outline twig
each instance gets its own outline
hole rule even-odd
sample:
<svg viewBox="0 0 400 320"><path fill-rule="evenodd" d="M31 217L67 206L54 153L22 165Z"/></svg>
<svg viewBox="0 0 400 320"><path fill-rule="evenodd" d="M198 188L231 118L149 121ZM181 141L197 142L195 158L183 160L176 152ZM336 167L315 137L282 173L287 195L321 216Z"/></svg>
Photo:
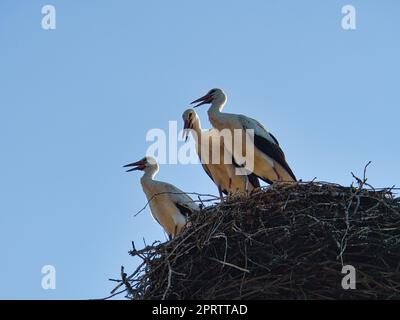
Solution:
<svg viewBox="0 0 400 320"><path fill-rule="evenodd" d="M172 281L172 275L173 271L171 267L169 260L167 263L168 263L168 271L169 269L168 278L167 287L163 295L162 300L165 300L167 294L170 289Z"/></svg>
<svg viewBox="0 0 400 320"><path fill-rule="evenodd" d="M230 263L222 261L212 257L208 257L209 260L215 261L221 263L221 264L229 266L237 269L244 272L249 273L250 273L250 271L246 269Z"/></svg>

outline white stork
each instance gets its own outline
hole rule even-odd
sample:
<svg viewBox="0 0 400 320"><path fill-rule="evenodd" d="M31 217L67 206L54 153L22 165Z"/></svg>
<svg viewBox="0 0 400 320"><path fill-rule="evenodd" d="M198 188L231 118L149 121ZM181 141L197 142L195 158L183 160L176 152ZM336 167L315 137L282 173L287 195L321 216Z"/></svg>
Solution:
<svg viewBox="0 0 400 320"><path fill-rule="evenodd" d="M296 181L296 177L286 161L285 156L277 140L272 134L268 132L264 126L257 121L244 115L225 113L222 111L228 99L222 89L212 89L204 96L192 102L191 104L198 103L195 107L205 104L211 104L208 113L209 119L214 128L220 130L227 129L231 130L233 137L233 132L236 128L243 131L242 138L243 138L246 130L250 129L254 130L254 174L263 180L271 184L276 181L283 181L287 182ZM230 150L235 158L239 158L234 150Z"/></svg>
<svg viewBox="0 0 400 320"><path fill-rule="evenodd" d="M141 179L142 188L148 200L152 215L157 222L162 226L169 237L171 239L178 235L186 224L187 222L187 217L194 212L200 210L197 204L185 193L176 187L168 183L154 180L155 176L159 170L159 166L155 159L151 157L144 157L144 158L136 162L123 166L126 167L133 167L126 172L138 170L145 172Z"/></svg>
<svg viewBox="0 0 400 320"><path fill-rule="evenodd" d="M237 175L235 171L237 167L231 153L225 149L223 140L220 136L219 131L215 129L203 130L198 116L194 109L187 109L183 114L184 126L183 137L187 140L190 130L195 140L197 153L199 157L204 170L211 179L217 186L222 201L223 199L223 194L232 194L238 192L246 193L251 191L260 186L258 179L254 174L244 175ZM226 160L226 156L231 158Z"/></svg>

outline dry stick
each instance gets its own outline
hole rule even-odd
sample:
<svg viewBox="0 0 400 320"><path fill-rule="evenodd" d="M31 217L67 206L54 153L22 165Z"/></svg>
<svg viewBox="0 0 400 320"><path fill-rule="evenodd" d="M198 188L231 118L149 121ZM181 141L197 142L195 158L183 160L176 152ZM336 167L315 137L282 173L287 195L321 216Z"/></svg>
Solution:
<svg viewBox="0 0 400 320"><path fill-rule="evenodd" d="M245 267L247 270L248 265L247 248L246 243L244 243L245 260ZM242 279L240 287L240 299L242 296L242 292L243 286L245 279L246 275L247 274L243 273Z"/></svg>
<svg viewBox="0 0 400 320"><path fill-rule="evenodd" d="M250 273L250 271L246 269L230 263L222 261L212 257L206 257L210 260L218 262L224 265L226 265L237 269L244 272L249 273Z"/></svg>
<svg viewBox="0 0 400 320"><path fill-rule="evenodd" d="M181 244L185 242L190 236L196 232L197 232L201 229L207 226L207 224L202 225L202 226L195 230L187 236L179 243L175 247L171 252L171 253L164 259L168 261L168 260L172 255L178 248ZM131 279L134 275L135 276L139 268L127 278ZM154 268L156 269L153 269L153 273L154 272L162 266L162 264L159 264L159 265ZM121 285L121 284L115 289L114 290L118 289ZM142 266L144 263L143 261L143 263Z"/></svg>
<svg viewBox="0 0 400 320"><path fill-rule="evenodd" d="M107 300L111 298L121 294L127 291L127 289L126 288L122 290L112 294L104 298L98 300Z"/></svg>
<svg viewBox="0 0 400 320"><path fill-rule="evenodd" d="M257 277L261 273L265 274L265 268L271 266L274 270L278 269L282 275L287 271L298 269L294 273L298 278L299 270L305 274L312 274L311 266L304 265L304 261L313 255L330 254L331 258L325 259L321 266L330 266L332 270L331 274L336 273L340 265L334 258L334 252L326 250L315 250L315 246L307 246L302 258L292 254L302 247L302 239L307 240L303 234L309 234L312 238L325 237L324 231L329 229L334 239L345 229L341 227L342 219L335 213L347 209L349 219L352 223L364 223L361 229L350 228L347 234L360 240L347 247L342 242L342 249L351 250L351 257L373 259L372 252L371 257L364 255L365 247L355 256L355 252L365 236L373 236L368 243L375 247L383 239L397 244L394 232L383 232L384 228L395 229L392 220L398 215L381 215L374 213L364 216L365 210L375 206L377 202L382 201L382 206L396 211L400 202L387 196L387 187L382 194L373 194L358 188L352 189L332 185L320 186L316 184L308 184L303 191L301 186L295 188L296 194L291 196L301 198L298 204L288 204L284 215L279 215L275 209L287 200L287 191L293 194L292 190L281 188L269 191L268 197L257 196L254 200L255 223L264 229L260 232L250 231L255 245L247 247L248 262L254 265L250 272ZM236 275L229 279L230 269L226 268L221 274L216 275L214 284L204 292L204 277L209 271L206 264L203 272L198 272L196 267L204 257L189 253L194 248L209 247L205 250L223 253L220 243L213 240L223 234L229 237L229 244L234 248L250 237L241 238L241 234L246 235L238 219L237 234L231 232L231 220L236 221L235 216L244 214L244 210L248 211L250 202L242 201L238 198L235 205L207 208L194 218L193 227L206 225L204 230L195 229L174 241L154 248L148 247L144 254L147 261L146 274L142 275L136 274L135 296L139 298L161 298L165 293L165 299L171 295L170 287L166 292L167 283L165 267L177 263L178 270L187 273L186 278L174 283L173 295L183 299L188 296L206 298L213 297L238 298L234 295L243 275ZM281 276L278 282L276 272L269 273L268 288L261 286L256 280L250 288L248 283L253 283L251 278L246 277L243 287L242 297L273 296L290 294L291 297L319 297L331 298L325 285L312 295L305 289L302 296L299 287L290 287L291 279ZM300 238L293 246L280 248L279 244L287 241L285 234L294 228ZM290 220L296 212L296 206L313 204L308 212L303 210L304 214L296 215L296 220ZM243 252L234 249L230 261L235 263L243 259ZM382 279L386 288L395 288L399 284L392 285L388 271L387 280ZM332 198L334 193L343 193L339 196L345 201L339 209L338 205L339 199ZM384 257L383 265L389 265L379 273L392 269L392 263ZM369 293L357 290L357 297L371 297ZM223 266L228 265L244 272L241 267L224 261ZM354 222L350 219L356 212L363 212ZM256 248L263 245L267 251L258 252ZM203 281L201 285L191 288L191 284ZM361 231L367 222L372 228ZM268 231L268 237L264 237L265 241L259 238ZM323 195L315 195L320 190L326 190ZM257 253L263 253L266 257L258 257ZM172 273L176 272L171 268L171 288L172 285ZM163 259L153 260L161 255ZM265 228L264 220L270 229ZM328 206L331 199L333 207ZM293 277L292 282L300 280ZM268 261L265 267L262 261ZM177 260L182 257L190 259ZM323 214L326 209L329 215ZM317 226L323 224L323 229ZM286 268L285 264L292 267Z"/></svg>
<svg viewBox="0 0 400 320"><path fill-rule="evenodd" d="M366 172L367 168L371 162L372 161L369 161L364 168L363 178L361 181L361 179L357 177L351 172L352 176L355 178L359 185L358 189L353 193L350 199L347 207L345 208L346 228L345 232L341 240L340 247L340 257L342 265L343 266L344 265L343 258L344 251L346 250L347 246L347 240L346 238L348 234L350 228L350 224L349 211L355 197L357 199L357 203L355 208L353 212L353 217L357 213L360 203L360 199L358 193L360 193L367 180L366 176Z"/></svg>
<svg viewBox="0 0 400 320"><path fill-rule="evenodd" d="M168 276L168 280L167 287L165 291L161 300L165 300L167 294L171 286L172 280L172 275L173 271L169 262L168 260L167 264L168 262L168 267L169 271Z"/></svg>
<svg viewBox="0 0 400 320"><path fill-rule="evenodd" d="M127 274L124 272L124 268L125 267L121 266L121 277L122 281L125 286L127 290L128 294L133 295L134 295L134 292L132 287L127 278Z"/></svg>
<svg viewBox="0 0 400 320"><path fill-rule="evenodd" d="M125 279L127 280L131 280L136 273L142 268L145 263L145 261L143 261L130 276ZM122 279L121 282L109 293L114 294L123 284L124 286L124 283ZM122 271L123 273L123 269L122 269ZM122 267L120 268L123 268L124 267Z"/></svg>
<svg viewBox="0 0 400 320"><path fill-rule="evenodd" d="M366 172L368 167L372 162L370 161L365 165L363 175L363 181L366 182L367 180L366 176Z"/></svg>

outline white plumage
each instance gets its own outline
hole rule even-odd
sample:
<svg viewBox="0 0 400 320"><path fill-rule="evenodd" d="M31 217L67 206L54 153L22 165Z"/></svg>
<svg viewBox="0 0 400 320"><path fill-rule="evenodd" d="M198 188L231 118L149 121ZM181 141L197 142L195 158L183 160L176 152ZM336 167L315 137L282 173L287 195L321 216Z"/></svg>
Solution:
<svg viewBox="0 0 400 320"><path fill-rule="evenodd" d="M207 174L217 186L222 200L222 193L229 194L240 192L245 193L250 192L259 186L258 178L253 175L250 176L237 174L232 153L225 149L224 143L218 130L214 129L203 130L201 126L201 122L197 114L194 109L188 109L182 115L184 122L184 134L186 138L190 130L196 142L196 150L204 169Z"/></svg>
<svg viewBox="0 0 400 320"><path fill-rule="evenodd" d="M269 183L277 181L296 181L296 178L286 161L285 156L279 145L278 141L272 134L267 131L265 127L256 120L243 115L224 113L222 112L227 100L225 93L220 89L212 89L204 96L192 102L193 103L201 102L194 107L204 104L211 104L208 113L209 119L214 128L219 130L230 129L234 137L234 129L241 130L242 138L242 149L245 150L246 132L249 129L254 130L254 168L248 166L248 164L245 164L246 168L252 171L256 176ZM233 143L229 150L233 155L236 160L241 159L240 149ZM229 148L229 144L225 147Z"/></svg>
<svg viewBox="0 0 400 320"><path fill-rule="evenodd" d="M133 167L126 172L137 170L145 171L141 179L141 185L149 203L152 215L157 222L162 226L171 239L172 238L179 234L187 222L187 217L194 212L200 210L197 204L185 193L173 185L165 182L154 180L154 178L159 170L159 166L156 161L156 160L150 157L146 157L138 161L130 164L123 167Z"/></svg>

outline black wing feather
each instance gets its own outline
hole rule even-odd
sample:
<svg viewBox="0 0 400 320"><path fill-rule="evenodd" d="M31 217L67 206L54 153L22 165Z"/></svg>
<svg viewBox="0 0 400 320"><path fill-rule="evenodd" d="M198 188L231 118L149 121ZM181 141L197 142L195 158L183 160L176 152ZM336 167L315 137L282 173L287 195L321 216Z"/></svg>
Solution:
<svg viewBox="0 0 400 320"><path fill-rule="evenodd" d="M269 134L276 144L279 146L279 143L275 136L270 133Z"/></svg>
<svg viewBox="0 0 400 320"><path fill-rule="evenodd" d="M191 209L179 203L175 203L175 205L183 216L189 216L194 212Z"/></svg>
<svg viewBox="0 0 400 320"><path fill-rule="evenodd" d="M272 184L272 181L268 180L269 179L264 179L260 177L259 177L253 173L251 173L247 175L248 179L249 179L249 183L255 188L260 188L260 183L258 179L259 178L266 182L270 184ZM232 162L235 167L239 168L243 168L245 166L243 165L239 165L235 160L233 156L232 157Z"/></svg>
<svg viewBox="0 0 400 320"><path fill-rule="evenodd" d="M269 141L265 138L261 136L257 135L254 135L254 143L255 147L262 151L262 152L270 157L275 161L281 165L296 182L297 180L294 174L286 161L285 156L278 144L275 144ZM277 141L276 138L272 138L276 141Z"/></svg>
<svg viewBox="0 0 400 320"><path fill-rule="evenodd" d="M260 183L258 179L258 175L257 177L254 173L252 173L248 175L249 183L255 188L260 188ZM269 182L267 181L267 183L271 183Z"/></svg>

